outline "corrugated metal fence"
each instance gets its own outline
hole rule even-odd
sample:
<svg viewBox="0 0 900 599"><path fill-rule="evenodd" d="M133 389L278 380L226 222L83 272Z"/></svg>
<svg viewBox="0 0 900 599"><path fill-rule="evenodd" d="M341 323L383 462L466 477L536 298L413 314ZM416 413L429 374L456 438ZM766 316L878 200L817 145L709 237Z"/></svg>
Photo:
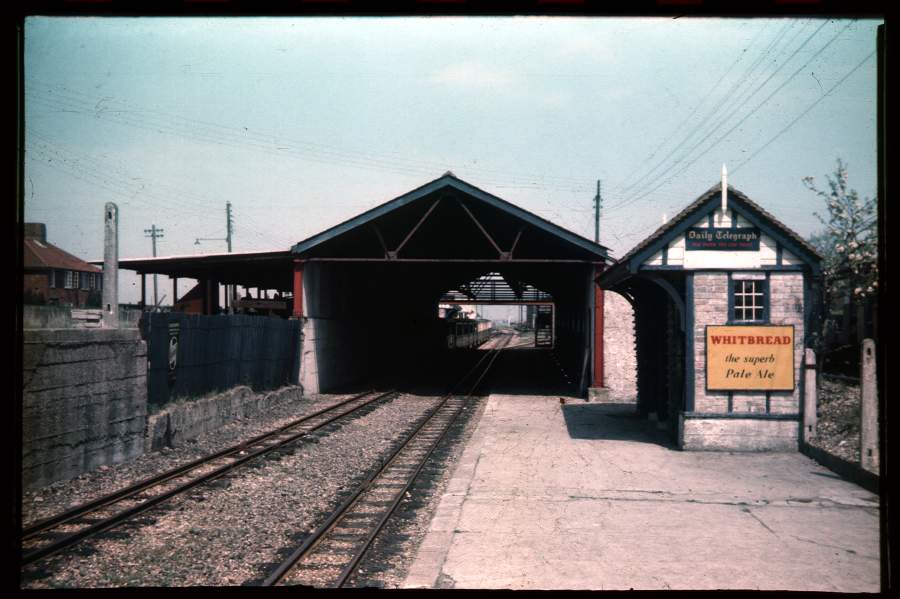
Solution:
<svg viewBox="0 0 900 599"><path fill-rule="evenodd" d="M159 313L147 312L141 322L142 333L147 342L149 365L148 378L148 402L153 405L160 405L180 397L194 397L231 388L237 385L246 385L257 391L273 389L295 381L297 375L300 334L300 321L245 315L226 315L206 316L177 313Z"/></svg>

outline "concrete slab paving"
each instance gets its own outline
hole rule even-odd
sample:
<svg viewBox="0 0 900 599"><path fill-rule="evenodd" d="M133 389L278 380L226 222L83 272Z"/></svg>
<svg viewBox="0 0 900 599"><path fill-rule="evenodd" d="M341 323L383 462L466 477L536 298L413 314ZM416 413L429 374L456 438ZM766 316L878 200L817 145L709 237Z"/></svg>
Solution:
<svg viewBox="0 0 900 599"><path fill-rule="evenodd" d="M880 588L878 496L845 481L800 453L722 453L678 451L656 427L621 407L592 404L571 397L561 406L558 396L492 395L470 442L462 454L404 585L409 588L555 589L775 589L813 591L878 592Z"/></svg>

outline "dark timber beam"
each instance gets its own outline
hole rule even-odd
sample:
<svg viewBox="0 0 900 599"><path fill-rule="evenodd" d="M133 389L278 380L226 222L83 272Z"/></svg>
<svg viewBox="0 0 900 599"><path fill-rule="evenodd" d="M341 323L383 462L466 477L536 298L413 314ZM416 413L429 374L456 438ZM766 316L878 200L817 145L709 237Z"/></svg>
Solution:
<svg viewBox="0 0 900 599"><path fill-rule="evenodd" d="M484 236L491 244L497 252L498 256L502 258L504 253L494 240L466 206L459 200L457 200L457 204L462 208L475 224Z"/></svg>
<svg viewBox="0 0 900 599"><path fill-rule="evenodd" d="M397 248L392 252L388 252L388 259L396 259L399 252L431 214L440 202L442 198L438 198L425 213L416 224L409 232Z"/></svg>

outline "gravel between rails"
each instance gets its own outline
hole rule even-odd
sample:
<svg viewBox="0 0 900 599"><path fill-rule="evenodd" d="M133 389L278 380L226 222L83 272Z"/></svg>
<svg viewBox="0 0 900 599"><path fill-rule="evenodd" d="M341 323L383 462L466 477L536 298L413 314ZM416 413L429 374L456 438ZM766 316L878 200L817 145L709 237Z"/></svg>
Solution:
<svg viewBox="0 0 900 599"><path fill-rule="evenodd" d="M147 478L234 445L305 415L352 397L353 394L323 394L305 397L278 405L268 411L265 417L237 420L176 449L169 448L145 454L131 461L111 466L104 466L69 480L57 482L34 491L22 494L22 525L27 526Z"/></svg>
<svg viewBox="0 0 900 599"><path fill-rule="evenodd" d="M438 400L432 397L403 396L364 410L364 414L311 436L291 450L256 461L255 465L196 489L144 513L132 524L126 524L25 569L28 579L22 585L29 588L147 586L240 585L263 578L279 560L295 547L299 539L354 488L356 483L388 453L402 432L407 432ZM223 446L235 443L235 437L223 442ZM245 432L241 437L248 437L261 431ZM198 454L213 451L210 446ZM285 420L298 416L293 412ZM142 470L138 476L151 474Z"/></svg>
<svg viewBox="0 0 900 599"><path fill-rule="evenodd" d="M401 588L419 548L427 533L434 513L445 491L455 469L456 464L479 422L487 404L487 396L472 398L466 408L411 488L410 495L402 501L357 568L357 572L348 581L347 587Z"/></svg>

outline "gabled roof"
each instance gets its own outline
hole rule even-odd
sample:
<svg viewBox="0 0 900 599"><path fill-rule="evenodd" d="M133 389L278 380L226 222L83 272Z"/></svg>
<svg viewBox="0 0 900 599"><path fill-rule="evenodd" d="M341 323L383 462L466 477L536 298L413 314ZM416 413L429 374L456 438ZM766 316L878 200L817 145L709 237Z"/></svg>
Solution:
<svg viewBox="0 0 900 599"><path fill-rule="evenodd" d="M295 254L304 254L326 242L351 231L362 227L401 208L437 192L450 189L460 192L466 197L498 210L513 218L526 223L536 229L554 236L590 255L599 261L608 259L608 248L568 230L460 179L449 171L442 176L424 185L295 244L291 251Z"/></svg>
<svg viewBox="0 0 900 599"><path fill-rule="evenodd" d="M203 290L200 284L196 284L187 292L180 298L176 300L175 304L178 304L191 301L202 300L203 298Z"/></svg>
<svg viewBox="0 0 900 599"><path fill-rule="evenodd" d="M98 273L102 270L47 242L32 238L25 238L24 243L24 269L46 269L50 268L64 270L69 270L94 273Z"/></svg>
<svg viewBox="0 0 900 599"><path fill-rule="evenodd" d="M722 189L721 182L712 187L624 255L613 268L604 273L603 279L617 278L619 272L624 269L635 268L634 262L643 261L648 253L656 252L694 223L696 219L717 206ZM816 265L823 259L812 245L740 191L728 185L728 205L739 214L765 231L772 234L795 251L801 259Z"/></svg>

